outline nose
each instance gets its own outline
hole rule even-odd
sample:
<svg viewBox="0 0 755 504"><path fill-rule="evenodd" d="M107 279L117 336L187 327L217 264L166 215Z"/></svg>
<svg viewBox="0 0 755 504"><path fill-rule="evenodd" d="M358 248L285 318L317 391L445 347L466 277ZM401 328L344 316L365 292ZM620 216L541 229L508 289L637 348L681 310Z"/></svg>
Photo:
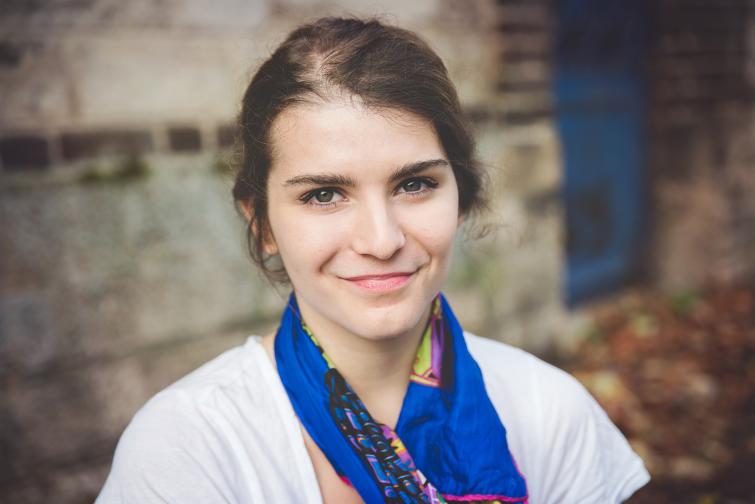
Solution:
<svg viewBox="0 0 755 504"><path fill-rule="evenodd" d="M369 255L382 260L390 259L406 242L406 237L400 224L390 206L382 198L363 203L357 211L358 215L354 223L352 249L362 255Z"/></svg>

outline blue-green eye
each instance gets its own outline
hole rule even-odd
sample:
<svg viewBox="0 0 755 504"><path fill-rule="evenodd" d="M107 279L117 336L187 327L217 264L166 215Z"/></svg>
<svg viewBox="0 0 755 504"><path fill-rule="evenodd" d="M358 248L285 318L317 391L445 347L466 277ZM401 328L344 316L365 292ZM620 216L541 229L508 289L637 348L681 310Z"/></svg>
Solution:
<svg viewBox="0 0 755 504"><path fill-rule="evenodd" d="M399 188L399 192L410 193L420 193L425 191L429 188L434 188L438 186L437 182L431 179L424 177L419 177L415 178L408 179L400 184Z"/></svg>
<svg viewBox="0 0 755 504"><path fill-rule="evenodd" d="M307 193L300 198L303 203L316 207L321 206L333 206L343 198L342 194L336 188L318 188Z"/></svg>
<svg viewBox="0 0 755 504"><path fill-rule="evenodd" d="M416 192L422 189L422 182L417 179L412 179L407 181L402 184L402 188L407 192Z"/></svg>
<svg viewBox="0 0 755 504"><path fill-rule="evenodd" d="M327 203L333 200L335 194L333 190L327 189L319 189L311 196L320 203Z"/></svg>

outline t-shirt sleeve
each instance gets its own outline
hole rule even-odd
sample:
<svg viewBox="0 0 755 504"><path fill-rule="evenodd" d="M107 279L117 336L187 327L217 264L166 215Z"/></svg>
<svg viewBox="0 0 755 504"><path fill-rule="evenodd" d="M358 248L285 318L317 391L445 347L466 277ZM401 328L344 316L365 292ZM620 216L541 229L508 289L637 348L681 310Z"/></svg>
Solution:
<svg viewBox="0 0 755 504"><path fill-rule="evenodd" d="M193 406L181 402L179 398L158 395L149 402L133 419L119 440L110 473L95 504L135 503L236 503L229 480L232 476L223 472L219 444L219 440L213 438L211 429L202 428L201 423L207 421L199 411L189 411Z"/></svg>
<svg viewBox="0 0 755 504"><path fill-rule="evenodd" d="M641 459L632 449L626 439L595 400L577 380L567 373L551 367L549 372L541 374L539 406L542 410L540 431L547 439L542 446L546 449L539 456L544 472L537 493L542 497L537 502L533 500L531 504L552 503L609 504L623 502L649 481L650 477Z"/></svg>

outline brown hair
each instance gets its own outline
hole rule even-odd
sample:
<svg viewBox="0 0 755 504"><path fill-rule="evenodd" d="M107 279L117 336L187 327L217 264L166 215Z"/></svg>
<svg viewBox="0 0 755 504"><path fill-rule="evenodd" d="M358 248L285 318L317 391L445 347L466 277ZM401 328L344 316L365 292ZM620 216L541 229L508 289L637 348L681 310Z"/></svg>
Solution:
<svg viewBox="0 0 755 504"><path fill-rule="evenodd" d="M416 114L432 123L452 167L459 190L459 212L464 215L486 207L482 191L482 170L474 155L474 142L461 109L456 91L440 58L425 42L412 32L385 24L375 19L367 20L326 17L297 28L258 69L244 95L239 120L241 162L232 192L237 205L248 204L251 214L247 229L247 237L250 255L270 280L288 280L283 267L271 268L263 247L264 240L270 233L267 209L267 183L271 162L269 133L274 119L287 107L316 99L327 100L337 93L358 97L366 107L377 109L396 109Z"/></svg>

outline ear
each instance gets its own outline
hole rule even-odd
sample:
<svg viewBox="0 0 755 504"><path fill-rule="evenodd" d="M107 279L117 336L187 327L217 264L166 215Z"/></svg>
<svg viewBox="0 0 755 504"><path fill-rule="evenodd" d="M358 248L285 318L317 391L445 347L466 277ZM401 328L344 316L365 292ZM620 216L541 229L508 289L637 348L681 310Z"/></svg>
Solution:
<svg viewBox="0 0 755 504"><path fill-rule="evenodd" d="M271 230L268 228L265 237L263 241L263 249L264 253L270 256L277 255L279 251L278 247ZM256 226L253 226L253 231L256 235Z"/></svg>
<svg viewBox="0 0 755 504"><path fill-rule="evenodd" d="M271 256L278 254L278 248L271 230L268 228L266 234L263 240L262 247L264 253ZM240 203L241 209L248 223L251 221L254 214L251 205L250 201L244 201ZM253 235L257 238L259 233L256 221L251 223Z"/></svg>
<svg viewBox="0 0 755 504"><path fill-rule="evenodd" d="M462 213L460 213L457 222L457 227L462 225L463 223L466 219L466 214Z"/></svg>
<svg viewBox="0 0 755 504"><path fill-rule="evenodd" d="M251 207L251 203L248 201L241 201L240 204L241 209L247 221L250 221L252 217L253 213Z"/></svg>

